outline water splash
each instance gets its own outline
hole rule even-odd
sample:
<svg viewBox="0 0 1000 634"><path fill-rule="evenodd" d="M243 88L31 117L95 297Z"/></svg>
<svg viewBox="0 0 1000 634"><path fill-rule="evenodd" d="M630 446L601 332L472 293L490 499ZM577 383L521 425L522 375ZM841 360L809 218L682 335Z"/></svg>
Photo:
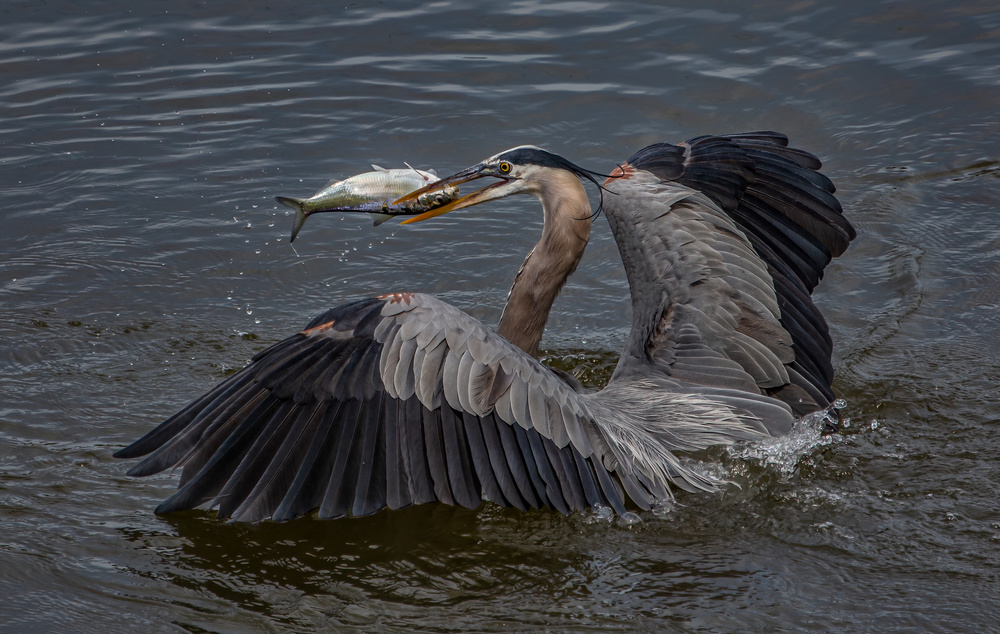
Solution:
<svg viewBox="0 0 1000 634"><path fill-rule="evenodd" d="M604 505L596 505L584 513L582 516L586 524L607 523L609 524L616 519L616 514L612 508Z"/></svg>
<svg viewBox="0 0 1000 634"><path fill-rule="evenodd" d="M816 449L833 443L840 436L823 434L824 429L830 426L837 426L839 419L838 411L847 405L843 400L838 400L830 408L803 417L796 422L789 434L779 437L751 443L734 445L727 448L728 455L734 459L755 461L765 466L775 468L785 477L792 475L797 468L801 459L813 453Z"/></svg>
<svg viewBox="0 0 1000 634"><path fill-rule="evenodd" d="M635 526L643 524L644 520L637 512L629 511L620 516L610 507L602 505L597 505L584 512L581 516L585 524L601 524L610 525L614 524L620 528L631 528Z"/></svg>
<svg viewBox="0 0 1000 634"><path fill-rule="evenodd" d="M669 499L664 500L657 500L653 505L651 511L655 517L662 520L668 518L675 510L679 505L675 500Z"/></svg>

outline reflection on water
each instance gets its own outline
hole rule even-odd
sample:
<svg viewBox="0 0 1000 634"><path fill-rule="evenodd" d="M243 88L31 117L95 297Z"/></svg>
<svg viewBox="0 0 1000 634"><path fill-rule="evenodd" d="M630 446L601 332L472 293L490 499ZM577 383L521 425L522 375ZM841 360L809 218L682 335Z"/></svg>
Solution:
<svg viewBox="0 0 1000 634"><path fill-rule="evenodd" d="M1 86L0 376L0 619L13 631L153 629L220 630L497 630L501 629L745 631L878 629L988 631L998 628L997 413L1000 250L997 132L1000 13L990 2L825 5L716 2L698 5L531 1L485 6L444 2L408 7L238 3L106 5L10 2L0 7ZM608 170L646 143L757 128L778 128L823 158L860 237L828 271L818 296L836 343L836 385L850 427L829 438L805 427L787 445L710 451L691 459L734 483L713 496L688 496L630 526L597 517L427 506L343 521L230 526L201 511L157 519L150 510L176 486L176 474L136 482L109 455L331 304L401 289L434 293L489 324L498 320L511 280L542 227L536 203L525 196L414 226L372 226L367 218L318 217L290 248L291 216L273 202L274 194L310 190L376 165L410 164L450 172L515 144L537 143L593 170ZM598 224L584 260L558 300L544 341L545 359L595 389L608 381L629 325L627 286L610 232Z"/></svg>

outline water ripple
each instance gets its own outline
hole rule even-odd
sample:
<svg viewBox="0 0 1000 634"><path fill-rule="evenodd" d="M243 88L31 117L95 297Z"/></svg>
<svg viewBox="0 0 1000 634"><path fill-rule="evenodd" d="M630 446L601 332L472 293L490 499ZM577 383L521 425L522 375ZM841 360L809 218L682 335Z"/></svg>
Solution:
<svg viewBox="0 0 1000 634"><path fill-rule="evenodd" d="M860 621L903 630L995 630L998 521L995 428L1000 290L996 135L1000 13L988 2L694 5L526 0L478 6L449 0L411 6L236 3L95 5L58 1L4 3L0 23L0 148L4 230L0 234L0 521L0 585L10 588L2 617L22 629L104 628L125 613L133 626L160 629L166 621L191 630L372 629L480 631L506 629L757 631L855 629ZM697 456L740 485L709 496L678 495L677 504L622 525L596 517L514 512L486 504L475 511L432 505L353 520L231 526L202 511L157 519L150 511L176 485L176 474L136 482L110 455L320 311L347 300L398 289L432 292L495 325L514 273L541 232L538 204L524 196L408 228L337 216L316 217L293 248L287 243L291 219L272 196L313 192L328 180L403 161L449 173L515 144L540 144L594 170L609 169L646 143L752 128L779 128L822 156L860 236L834 264L816 293L836 340L837 393L849 401L850 428L831 438L807 433L777 445ZM610 230L600 221L584 259L557 302L545 339L546 359L596 387L608 381L630 323L627 284Z"/></svg>

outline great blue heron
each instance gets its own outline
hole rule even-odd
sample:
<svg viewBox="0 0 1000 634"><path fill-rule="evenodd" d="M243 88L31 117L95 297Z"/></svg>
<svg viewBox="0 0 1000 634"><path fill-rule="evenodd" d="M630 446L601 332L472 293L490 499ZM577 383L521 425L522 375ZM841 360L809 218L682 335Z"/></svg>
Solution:
<svg viewBox="0 0 1000 634"><path fill-rule="evenodd" d="M457 309L425 294L397 293L341 305L313 319L304 330L257 354L248 365L124 450L118 457L150 455L128 472L139 477L182 465L180 488L156 509L161 514L210 502L222 517L240 521L285 520L319 508L319 517L359 516L434 500L474 508L484 499L521 509L551 507L565 513L602 505L624 514L628 501L644 509L672 495L672 486L689 491L712 490L716 483L678 460L674 452L786 434L797 416L826 408L833 402L831 348L827 325L809 297L831 257L841 254L855 235L814 155L789 147L783 134L757 132L696 138L678 145L656 144L638 151L603 183L603 207L625 265L632 301L632 327L614 374L606 388L591 394L534 359L552 302L581 259L594 217L583 182L595 175L556 155L530 145L507 150L422 190L432 190L491 175L497 182L425 215L434 215L518 193L537 196L544 211L543 235L516 275L497 333Z"/></svg>

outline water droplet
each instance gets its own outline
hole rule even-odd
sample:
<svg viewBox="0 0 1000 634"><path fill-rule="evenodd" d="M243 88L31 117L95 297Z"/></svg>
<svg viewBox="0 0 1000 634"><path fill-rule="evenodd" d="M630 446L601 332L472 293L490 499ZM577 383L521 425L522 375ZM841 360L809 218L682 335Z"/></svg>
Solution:
<svg viewBox="0 0 1000 634"><path fill-rule="evenodd" d="M621 516L618 521L618 524L623 527L631 527L642 523L642 520L639 515L633 512L627 512Z"/></svg>
<svg viewBox="0 0 1000 634"><path fill-rule="evenodd" d="M668 500L664 500L658 502L653 505L652 511L655 516L660 519L667 519L674 509L674 505L672 501Z"/></svg>
<svg viewBox="0 0 1000 634"><path fill-rule="evenodd" d="M593 508L595 518L602 521L611 521L615 516L614 510L609 507L599 505Z"/></svg>

